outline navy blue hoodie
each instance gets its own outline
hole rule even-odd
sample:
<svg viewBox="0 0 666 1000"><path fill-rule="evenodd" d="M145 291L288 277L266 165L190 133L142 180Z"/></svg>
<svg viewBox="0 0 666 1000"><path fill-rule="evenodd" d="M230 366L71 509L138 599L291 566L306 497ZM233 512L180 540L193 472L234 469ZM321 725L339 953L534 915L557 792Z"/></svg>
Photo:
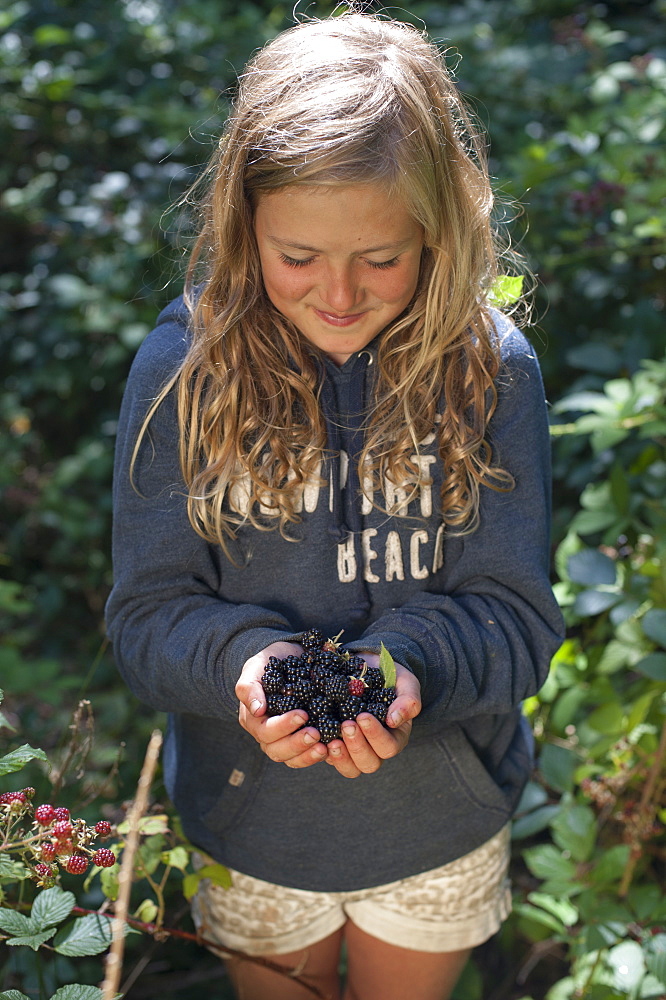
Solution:
<svg viewBox="0 0 666 1000"><path fill-rule="evenodd" d="M481 488L480 523L475 532L458 537L442 527L439 511L440 470L434 431L421 445L419 463L432 484L420 486L412 498L397 486L386 500L391 516L361 497L353 458L360 450L360 421L367 402L375 360L372 344L340 366L322 361L322 403L327 421L330 450L321 470L326 486L312 484L303 491L302 522L293 529L296 541L285 540L277 530L239 529L237 566L196 534L189 523L178 457L178 432L173 394L159 407L135 464L135 490L130 483L130 459L149 405L183 358L188 343L187 312L179 299L163 311L138 353L128 381L119 424L114 487L114 585L107 607L108 629L120 671L139 700L169 714L164 757L166 784L190 840L222 863L270 882L314 890L349 890L385 883L442 865L480 846L511 818L532 765L531 735L519 706L543 685L551 658L562 640L562 620L549 583L550 451L543 386L533 349L512 324L498 313L495 322L503 360L497 380L498 406L488 429L495 459L516 478L510 493ZM343 640L350 651L379 651L381 642L420 679L424 704L406 749L375 772L349 781L327 765L295 770L269 760L239 724L235 685L245 660L277 640L295 640L309 626L332 636L344 629Z"/></svg>

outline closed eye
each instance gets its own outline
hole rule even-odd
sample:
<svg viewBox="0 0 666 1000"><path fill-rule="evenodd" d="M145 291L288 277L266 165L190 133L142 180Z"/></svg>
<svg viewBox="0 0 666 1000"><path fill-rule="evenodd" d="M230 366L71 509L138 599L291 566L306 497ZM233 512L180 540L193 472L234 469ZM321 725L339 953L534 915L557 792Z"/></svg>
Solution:
<svg viewBox="0 0 666 1000"><path fill-rule="evenodd" d="M308 265L314 258L312 257L304 259L298 259L292 258L282 252L279 255L281 261L288 266L296 268Z"/></svg>
<svg viewBox="0 0 666 1000"><path fill-rule="evenodd" d="M377 269L387 269L391 268L395 266L399 263L399 255L387 261L379 262L372 261L368 261L368 263L372 268Z"/></svg>

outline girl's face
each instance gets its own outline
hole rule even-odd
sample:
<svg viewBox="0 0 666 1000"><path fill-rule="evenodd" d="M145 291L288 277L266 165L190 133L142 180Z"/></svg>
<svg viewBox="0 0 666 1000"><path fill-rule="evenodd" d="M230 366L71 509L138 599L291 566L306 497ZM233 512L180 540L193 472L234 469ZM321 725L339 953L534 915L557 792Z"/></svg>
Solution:
<svg viewBox="0 0 666 1000"><path fill-rule="evenodd" d="M409 305L417 287L424 233L400 200L389 196L381 183L363 183L338 187L292 186L259 196L254 221L265 289L272 303L311 342L340 365L365 346Z"/></svg>

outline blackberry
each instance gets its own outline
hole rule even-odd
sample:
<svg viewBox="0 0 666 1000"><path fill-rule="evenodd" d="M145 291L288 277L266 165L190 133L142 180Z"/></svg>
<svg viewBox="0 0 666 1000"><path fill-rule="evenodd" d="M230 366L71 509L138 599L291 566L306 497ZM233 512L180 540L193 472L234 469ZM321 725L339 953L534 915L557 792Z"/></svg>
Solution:
<svg viewBox="0 0 666 1000"><path fill-rule="evenodd" d="M84 854L76 853L71 855L66 865L67 873L79 875L85 873L88 867L88 860Z"/></svg>
<svg viewBox="0 0 666 1000"><path fill-rule="evenodd" d="M325 640L322 632L315 628L312 628L303 633L300 640L302 647L308 652L320 650Z"/></svg>
<svg viewBox="0 0 666 1000"><path fill-rule="evenodd" d="M331 702L326 696L318 694L313 694L310 699L307 709L310 719L316 719L324 717L333 713L333 706Z"/></svg>
<svg viewBox="0 0 666 1000"><path fill-rule="evenodd" d="M341 674L331 676L326 678L324 684L324 693L329 699L338 703L343 701L347 698L349 693L348 686L348 681L346 676Z"/></svg>
<svg viewBox="0 0 666 1000"><path fill-rule="evenodd" d="M384 678L381 669L378 667L367 667L364 679L370 689L376 691L382 689L384 686Z"/></svg>
<svg viewBox="0 0 666 1000"><path fill-rule="evenodd" d="M279 694L270 697L274 700L271 707L269 703L269 714L276 715L284 714L292 710L306 707L302 701L295 694Z"/></svg>
<svg viewBox="0 0 666 1000"><path fill-rule="evenodd" d="M365 682L362 678L354 677L350 677L348 681L348 689L349 695L361 698L367 689L367 686Z"/></svg>
<svg viewBox="0 0 666 1000"><path fill-rule="evenodd" d="M347 667L350 673L356 674L361 672L366 665L366 661L359 655L354 654L349 656L347 663Z"/></svg>
<svg viewBox="0 0 666 1000"><path fill-rule="evenodd" d="M281 671L273 669L265 668L262 680L263 687L266 694L278 694L282 689L284 682L284 676Z"/></svg>
<svg viewBox="0 0 666 1000"><path fill-rule="evenodd" d="M338 719L331 716L325 716L317 720L317 728L319 732L321 742L327 744L337 738L341 738L341 732L340 723Z"/></svg>
<svg viewBox="0 0 666 1000"><path fill-rule="evenodd" d="M294 662L287 664L284 673L287 683L293 683L300 679L309 678L310 672L310 667L299 658Z"/></svg>
<svg viewBox="0 0 666 1000"><path fill-rule="evenodd" d="M350 720L355 720L357 716L363 709L363 702L361 698L350 695L343 701L339 705L338 710L341 721Z"/></svg>
<svg viewBox="0 0 666 1000"><path fill-rule="evenodd" d="M363 711L367 712L372 715L382 723L385 723L387 715L387 710L388 706L382 702L378 701L373 701L364 706Z"/></svg>
<svg viewBox="0 0 666 1000"><path fill-rule="evenodd" d="M35 821L41 826L49 826L54 820L56 816L55 808L50 804L46 803L38 806L35 810Z"/></svg>
<svg viewBox="0 0 666 1000"><path fill-rule="evenodd" d="M112 851L106 848L99 848L94 854L92 858L92 863L99 867L112 867L116 861L116 857Z"/></svg>
<svg viewBox="0 0 666 1000"><path fill-rule="evenodd" d="M374 700L383 703L388 706L395 700L397 693L395 687L388 687L374 692Z"/></svg>
<svg viewBox="0 0 666 1000"><path fill-rule="evenodd" d="M303 703L306 708L312 696L313 692L312 682L307 678L298 678L293 686L293 693Z"/></svg>
<svg viewBox="0 0 666 1000"><path fill-rule="evenodd" d="M332 676L331 672L324 667L316 666L312 668L310 675L313 691L318 694L324 695L326 692L326 682L329 677Z"/></svg>
<svg viewBox="0 0 666 1000"><path fill-rule="evenodd" d="M326 669L332 672L340 672L341 669L346 669L346 664L340 663L340 658L336 652L330 651L320 651L316 656L316 666Z"/></svg>

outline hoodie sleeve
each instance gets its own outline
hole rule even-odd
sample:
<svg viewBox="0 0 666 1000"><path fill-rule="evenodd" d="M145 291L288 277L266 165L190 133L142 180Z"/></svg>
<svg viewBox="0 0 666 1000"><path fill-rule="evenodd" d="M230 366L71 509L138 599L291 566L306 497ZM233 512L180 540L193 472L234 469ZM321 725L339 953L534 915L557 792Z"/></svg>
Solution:
<svg viewBox="0 0 666 1000"><path fill-rule="evenodd" d="M547 677L550 661L563 639L563 621L549 582L551 482L550 473L550 444L544 390L536 356L523 335L504 320L502 347L503 363L497 380L498 404L488 429L495 460L515 477L515 488L507 493L481 487L479 528L472 533L456 537L451 532L444 544L444 564L437 576L437 583L399 607L390 609L373 622L353 647L377 652L382 640L397 661L409 667L421 681L424 710L415 725L434 728L477 715L507 713L538 691Z"/></svg>
<svg viewBox="0 0 666 1000"><path fill-rule="evenodd" d="M232 604L220 598L219 562L210 546L191 528L186 509L186 491L178 460L178 429L173 391L155 413L136 458L132 484L130 471L136 440L152 402L181 362L187 347L187 314L179 299L160 314L157 327L141 346L130 373L120 413L114 475L113 557L114 583L106 608L106 621L117 664L127 684L140 700L159 710L186 712L209 717L237 716L238 703L233 690L244 661L274 641L294 637L288 622L282 615L250 604Z"/></svg>

